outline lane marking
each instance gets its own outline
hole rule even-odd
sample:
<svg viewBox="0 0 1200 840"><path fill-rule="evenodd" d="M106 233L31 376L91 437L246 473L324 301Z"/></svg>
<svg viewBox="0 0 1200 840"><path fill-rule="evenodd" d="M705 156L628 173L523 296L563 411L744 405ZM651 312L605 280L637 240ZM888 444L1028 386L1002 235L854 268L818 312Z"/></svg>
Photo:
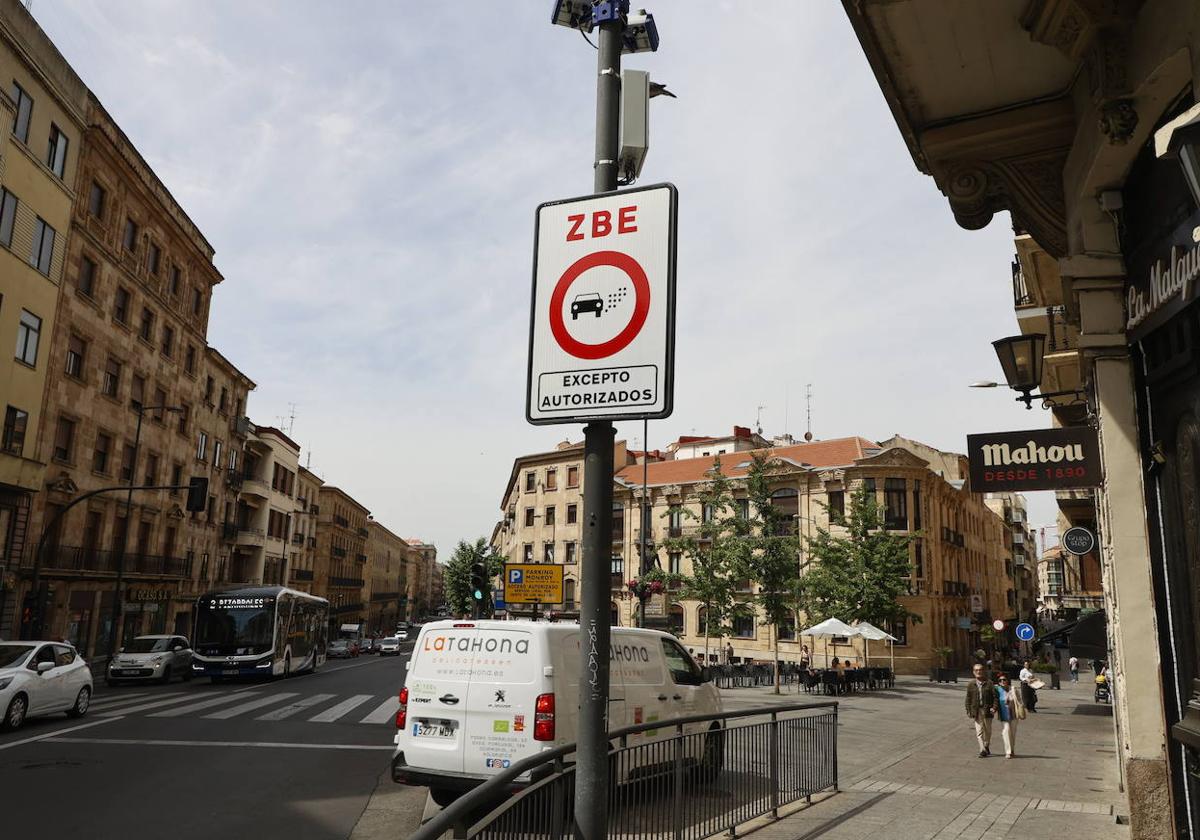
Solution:
<svg viewBox="0 0 1200 840"><path fill-rule="evenodd" d="M383 703L360 721L360 723L369 724L376 724L385 723L394 719L395 715L399 708L399 700L397 696L391 696Z"/></svg>
<svg viewBox="0 0 1200 840"><path fill-rule="evenodd" d="M152 695L154 692L139 692L130 694L124 693L111 695L106 693L94 698L92 702L92 707L103 703L108 704L128 701L139 698L143 699Z"/></svg>
<svg viewBox="0 0 1200 840"><path fill-rule="evenodd" d="M10 742L0 745L0 750L4 750L31 743L51 739L61 734L77 731L122 719L118 717L109 718L92 721L87 723L64 729L57 730L17 741Z"/></svg>
<svg viewBox="0 0 1200 840"><path fill-rule="evenodd" d="M367 660L369 661L348 664L343 666L326 667L318 671L315 676L319 676L323 674L337 673L343 670L348 670L369 665L376 664L383 660Z"/></svg>
<svg viewBox="0 0 1200 840"><path fill-rule="evenodd" d="M302 699L281 708L260 716L255 720L268 721L275 721L285 719L305 708L327 701L335 697L335 694L318 694Z"/></svg>
<svg viewBox="0 0 1200 840"><path fill-rule="evenodd" d="M309 719L310 722L327 723L334 722L360 705L371 699L376 695L355 695Z"/></svg>
<svg viewBox="0 0 1200 840"><path fill-rule="evenodd" d="M174 695L170 698L113 710L103 710L100 715L110 715L117 714L121 715L139 712L190 700L200 695L190 692L183 692ZM261 688L261 684L252 684L241 688L228 690L223 696L240 694L255 689Z"/></svg>
<svg viewBox="0 0 1200 840"><path fill-rule="evenodd" d="M225 695L219 697L199 702L173 708L150 714L149 717L178 717L189 714L193 712L236 701L241 698L234 695Z"/></svg>
<svg viewBox="0 0 1200 840"><path fill-rule="evenodd" d="M91 704L93 708L97 708L106 712L119 708L134 705L140 705L144 703L149 702L148 697L154 697L154 695L148 695L138 698L123 698L104 701L95 701ZM188 699L191 695L184 693L177 693L168 695L158 695L156 700L169 701Z"/></svg>
<svg viewBox="0 0 1200 840"><path fill-rule="evenodd" d="M244 713L297 696L295 692L284 692L265 696L228 708L217 711L203 716L207 719L223 720L232 718ZM165 711L162 715L168 715Z"/></svg>
<svg viewBox="0 0 1200 840"><path fill-rule="evenodd" d="M395 747L386 745L329 744L269 742L205 741L183 740L126 739L96 739L73 737L57 738L49 735L44 738L50 743L168 746L215 747L236 747L347 750L393 751Z"/></svg>

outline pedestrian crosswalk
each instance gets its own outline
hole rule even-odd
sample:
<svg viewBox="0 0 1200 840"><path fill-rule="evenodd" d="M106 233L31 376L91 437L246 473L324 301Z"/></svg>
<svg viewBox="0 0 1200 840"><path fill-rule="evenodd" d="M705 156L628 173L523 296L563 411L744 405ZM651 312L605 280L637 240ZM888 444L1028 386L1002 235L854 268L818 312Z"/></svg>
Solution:
<svg viewBox="0 0 1200 840"><path fill-rule="evenodd" d="M92 702L91 713L99 717L117 717L140 716L165 719L198 718L209 720L253 719L268 722L291 720L306 720L313 723L352 723L374 725L393 724L400 703L395 693L384 697L370 694L342 695L324 692L301 697L297 692L256 689L214 693L182 690L167 694L152 692L124 693L101 696Z"/></svg>

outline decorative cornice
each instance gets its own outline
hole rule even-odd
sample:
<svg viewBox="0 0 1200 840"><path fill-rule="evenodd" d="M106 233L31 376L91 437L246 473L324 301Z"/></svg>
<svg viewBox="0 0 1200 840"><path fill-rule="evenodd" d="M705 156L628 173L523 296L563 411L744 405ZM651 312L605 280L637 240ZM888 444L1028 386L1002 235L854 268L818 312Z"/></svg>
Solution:
<svg viewBox="0 0 1200 840"><path fill-rule="evenodd" d="M62 471L57 478L47 482L46 484L48 491L62 494L70 497L78 493L78 486L66 471Z"/></svg>

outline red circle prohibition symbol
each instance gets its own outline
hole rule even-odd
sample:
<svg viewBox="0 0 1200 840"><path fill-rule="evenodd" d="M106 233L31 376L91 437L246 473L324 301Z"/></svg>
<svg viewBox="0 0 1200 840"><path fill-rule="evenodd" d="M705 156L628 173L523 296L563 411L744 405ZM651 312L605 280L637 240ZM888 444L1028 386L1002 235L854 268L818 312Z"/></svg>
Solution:
<svg viewBox="0 0 1200 840"><path fill-rule="evenodd" d="M551 330L556 340L565 352L577 358L591 360L601 359L613 355L628 346L639 333L647 319L650 303L650 286L645 272L637 261L627 254L614 251L598 251L580 258L564 272L558 281L551 296L549 313ZM610 340L597 344L583 343L571 336L563 319L563 304L570 286L587 270L601 266L610 266L623 271L631 280L635 293L634 311L629 322L622 331Z"/></svg>

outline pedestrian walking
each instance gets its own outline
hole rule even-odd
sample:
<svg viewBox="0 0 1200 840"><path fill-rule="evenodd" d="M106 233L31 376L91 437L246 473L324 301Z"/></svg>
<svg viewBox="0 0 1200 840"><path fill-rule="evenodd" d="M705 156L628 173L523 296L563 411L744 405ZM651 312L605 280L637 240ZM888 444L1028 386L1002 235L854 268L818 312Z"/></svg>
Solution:
<svg viewBox="0 0 1200 840"><path fill-rule="evenodd" d="M1019 691L1013 690L1010 684L1010 678L1006 675L1000 675L996 689L997 695L997 709L1001 724L1001 732L1007 759L1012 759L1015 754L1015 746L1017 730L1017 721L1026 718L1026 709Z"/></svg>
<svg viewBox="0 0 1200 840"><path fill-rule="evenodd" d="M1068 663L1072 682L1078 682L1079 661L1078 658L1073 655L1069 658Z"/></svg>
<svg viewBox="0 0 1200 840"><path fill-rule="evenodd" d="M731 643L728 643L726 648L725 653L726 664L731 664L734 657L734 649Z"/></svg>
<svg viewBox="0 0 1200 840"><path fill-rule="evenodd" d="M979 757L984 758L990 755L990 746L992 722L997 710L998 696L994 685L988 678L983 664L977 662L972 668L974 680L968 685L965 701L965 710L967 715L974 723L976 737L979 748Z"/></svg>
<svg viewBox="0 0 1200 840"><path fill-rule="evenodd" d="M1019 674L1019 679L1021 683L1020 690L1022 693L1022 699L1028 711L1036 713L1037 697L1037 691L1031 683L1037 678L1031 669L1030 662L1026 660Z"/></svg>

